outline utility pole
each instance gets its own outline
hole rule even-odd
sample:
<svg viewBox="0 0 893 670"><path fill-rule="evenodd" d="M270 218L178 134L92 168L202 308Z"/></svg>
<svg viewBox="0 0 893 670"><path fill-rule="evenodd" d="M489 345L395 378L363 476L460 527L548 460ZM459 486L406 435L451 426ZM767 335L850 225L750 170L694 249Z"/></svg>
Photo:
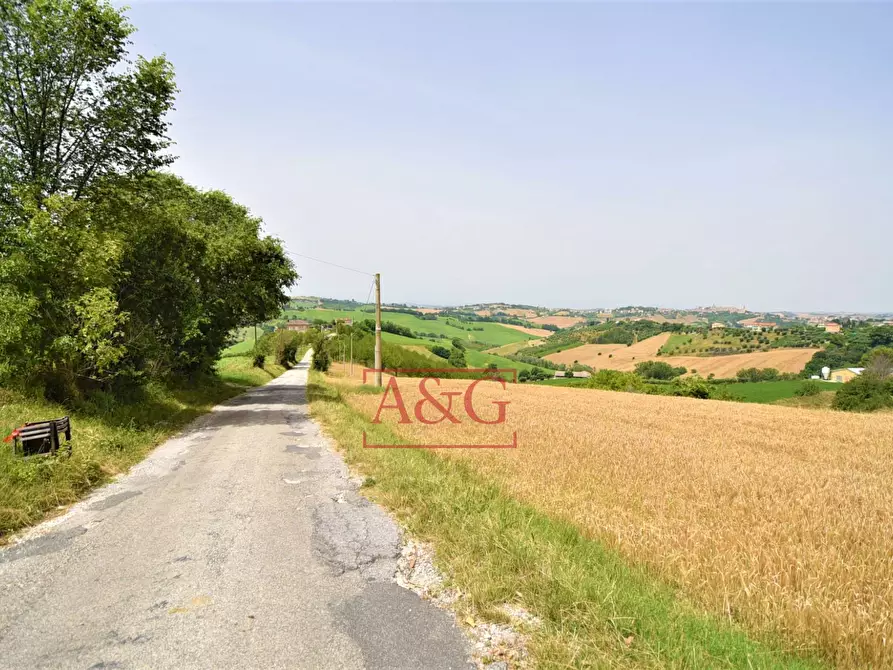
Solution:
<svg viewBox="0 0 893 670"><path fill-rule="evenodd" d="M353 362L353 358L352 335L352 327L351 325L350 338L350 358L349 377L352 378Z"/></svg>
<svg viewBox="0 0 893 670"><path fill-rule="evenodd" d="M374 360L375 374L375 383L377 387L382 387L382 355L381 332L381 306L380 283L380 273L374 274L375 280L376 315L375 334Z"/></svg>

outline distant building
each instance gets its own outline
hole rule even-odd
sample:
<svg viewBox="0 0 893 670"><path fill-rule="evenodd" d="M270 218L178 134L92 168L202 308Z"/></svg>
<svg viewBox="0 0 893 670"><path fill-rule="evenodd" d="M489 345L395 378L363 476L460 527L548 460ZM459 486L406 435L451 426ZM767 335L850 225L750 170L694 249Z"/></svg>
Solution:
<svg viewBox="0 0 893 670"><path fill-rule="evenodd" d="M845 383L852 380L863 372L864 368L857 368L845 368L832 370L829 377L830 382Z"/></svg>
<svg viewBox="0 0 893 670"><path fill-rule="evenodd" d="M711 329L725 329L726 327L725 323L716 322L712 324L711 325Z"/></svg>
<svg viewBox="0 0 893 670"><path fill-rule="evenodd" d="M572 373L574 378L589 378L591 375L591 373L587 371L576 371ZM563 371L556 371L554 377L555 378L565 378L567 374Z"/></svg>
<svg viewBox="0 0 893 670"><path fill-rule="evenodd" d="M301 332L305 332L309 329L311 325L309 321L303 320L298 319L296 320L289 320L287 324L287 329L291 331Z"/></svg>
<svg viewBox="0 0 893 670"><path fill-rule="evenodd" d="M832 333L837 333L841 332L842 326L838 323L830 322L824 324L824 328L825 332Z"/></svg>
<svg viewBox="0 0 893 670"><path fill-rule="evenodd" d="M353 324L353 319L351 318L341 318L343 319L338 319L337 318L336 323L341 324L348 326L352 326Z"/></svg>
<svg viewBox="0 0 893 670"><path fill-rule="evenodd" d="M749 322L743 323L744 327L751 330L761 330L765 328L769 329L773 329L777 328L777 324L773 322L759 321L747 321Z"/></svg>

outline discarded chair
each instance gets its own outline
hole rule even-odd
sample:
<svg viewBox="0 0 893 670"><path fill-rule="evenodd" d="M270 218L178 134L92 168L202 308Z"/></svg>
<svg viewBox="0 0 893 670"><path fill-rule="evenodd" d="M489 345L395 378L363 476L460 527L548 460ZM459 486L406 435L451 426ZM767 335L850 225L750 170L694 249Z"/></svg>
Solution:
<svg viewBox="0 0 893 670"><path fill-rule="evenodd" d="M37 422L30 422L15 430L5 438L4 442L14 441L14 451L18 452L20 447L23 458L40 455L54 455L60 447L60 436L64 435L67 442L67 449L69 456L72 450L71 443L71 426L69 416L61 418Z"/></svg>

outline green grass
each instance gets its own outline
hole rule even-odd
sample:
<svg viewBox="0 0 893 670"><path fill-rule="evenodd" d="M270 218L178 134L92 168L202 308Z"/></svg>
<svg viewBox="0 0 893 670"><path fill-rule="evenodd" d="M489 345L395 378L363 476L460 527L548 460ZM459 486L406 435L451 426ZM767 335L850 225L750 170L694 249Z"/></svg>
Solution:
<svg viewBox="0 0 893 670"><path fill-rule="evenodd" d="M440 339L434 340L426 338L412 338L392 333L382 332L382 337L383 341L390 342L401 345L422 346L430 347L436 344L443 346L449 349L451 347L450 340Z"/></svg>
<svg viewBox="0 0 893 670"><path fill-rule="evenodd" d="M585 378L560 378L555 378L530 382L528 383L533 383L550 386L575 387L586 387L589 380Z"/></svg>
<svg viewBox="0 0 893 670"><path fill-rule="evenodd" d="M447 319L440 317L434 320L421 319L413 315L396 312L391 312L385 310L382 314L382 320L410 328L413 332L442 334L450 338L458 337L464 340L482 342L495 346L537 338L520 331L490 322L460 323L465 328L480 328L484 330L464 330L448 325ZM342 318L350 318L355 320L374 319L374 313L357 310L350 311L309 309L302 311L284 310L282 318L289 318L310 320L317 319L331 320ZM448 320L455 323L455 319Z"/></svg>
<svg viewBox="0 0 893 670"><path fill-rule="evenodd" d="M786 380L782 381L746 382L726 384L721 386L745 402L760 403L771 403L784 399L796 397L796 393L803 385L805 380ZM823 391L835 391L840 386L830 382L818 382L821 386Z"/></svg>
<svg viewBox="0 0 893 670"><path fill-rule="evenodd" d="M466 349L465 353L466 365L471 368L485 368L491 363L495 363L497 367L507 369L512 368L519 371L535 367L526 363L514 361L501 356L471 349ZM382 333L382 340L406 346L424 346L430 350L431 346L439 345L451 349L450 340L415 339L390 333Z"/></svg>
<svg viewBox="0 0 893 670"><path fill-rule="evenodd" d="M40 521L48 514L77 500L92 489L141 460L152 448L215 405L242 392L247 388L265 383L283 371L280 366L269 366L264 370L253 368L249 357L223 359L218 366L218 376L189 388L171 388L151 383L130 404L123 404L104 394L97 394L75 411L38 399L0 390L0 438L24 423L70 415L72 428L72 455L23 459L13 455L9 444L0 443L0 543L12 532Z"/></svg>
<svg viewBox="0 0 893 670"><path fill-rule="evenodd" d="M466 363L468 367L477 368L485 368L491 363L495 363L498 368L513 368L519 371L524 370L529 370L535 367L529 364L512 360L501 356L484 352L467 349L465 352Z"/></svg>
<svg viewBox="0 0 893 670"><path fill-rule="evenodd" d="M542 619L543 625L530 631L533 666L540 668L820 668L819 662L793 655L774 640L757 641L732 623L706 615L687 602L677 591L598 542L584 537L574 526L549 517L509 497L496 486L480 477L468 465L419 449L362 449L360 436L365 429L373 443L400 443L385 424L374 425L344 402L340 391L327 383L322 375L312 372L310 390L311 410L343 449L348 462L368 476L364 492L391 510L416 538L434 543L438 563L467 597L460 605L460 615L495 621L505 620L497 608L504 603L516 603Z"/></svg>
<svg viewBox="0 0 893 670"><path fill-rule="evenodd" d="M520 355L529 355L541 358L552 354L582 346L584 343L578 340L573 340L560 343L546 343L532 348L532 352L523 349L516 352Z"/></svg>
<svg viewBox="0 0 893 670"><path fill-rule="evenodd" d="M229 347L222 352L221 356L225 357L238 356L244 356L250 353L254 347L254 338L241 341Z"/></svg>

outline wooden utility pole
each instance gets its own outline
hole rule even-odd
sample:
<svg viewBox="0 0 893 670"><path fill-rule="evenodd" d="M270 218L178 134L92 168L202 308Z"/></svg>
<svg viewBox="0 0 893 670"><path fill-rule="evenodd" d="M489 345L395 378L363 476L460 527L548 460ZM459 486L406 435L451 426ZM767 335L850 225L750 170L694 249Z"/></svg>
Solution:
<svg viewBox="0 0 893 670"><path fill-rule="evenodd" d="M380 278L380 273L374 274L375 280L376 315L375 334L374 360L375 374L375 383L377 387L382 387L382 368L381 311Z"/></svg>

